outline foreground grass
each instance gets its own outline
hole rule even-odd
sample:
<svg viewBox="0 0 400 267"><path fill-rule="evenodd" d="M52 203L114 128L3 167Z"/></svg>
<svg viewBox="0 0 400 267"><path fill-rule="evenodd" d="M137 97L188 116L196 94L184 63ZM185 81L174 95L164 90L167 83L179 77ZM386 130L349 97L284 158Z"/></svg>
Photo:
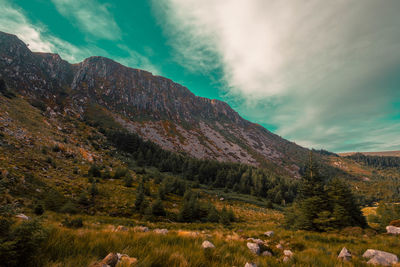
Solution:
<svg viewBox="0 0 400 267"><path fill-rule="evenodd" d="M243 266L247 262L254 262L261 266L367 266L366 261L360 256L369 248L382 250L400 255L400 238L383 234L377 234L372 231L355 228L350 228L341 232L329 233L320 233L301 231L288 231L279 226L283 216L278 212L270 210L252 210L249 205L234 205L236 212L241 216L253 214L251 221L242 221L227 227L217 224L185 223L152 223L123 218L119 218L87 216L83 217L86 226L79 229L70 229L60 226L55 222L60 219L60 215L56 214L47 215L45 221L50 230L49 237L43 245L38 258L41 266L86 266L101 259L111 252L119 252L138 259L138 266ZM249 251L246 245L248 237L259 238L268 241L268 249L274 253L272 257L256 256ZM134 232L135 225L147 225L150 229L159 228L169 228L169 233L164 235L151 232ZM343 247L347 247L353 253L353 260L348 263L343 263L337 260L337 255ZM294 256L288 264L283 262L283 251L275 247L279 242L286 249L294 251ZM209 240L217 247L213 250L205 251L201 247L203 240ZM111 229L118 225L127 225L129 230L125 232L115 232ZM273 230L276 234L269 239L262 234L268 230Z"/></svg>

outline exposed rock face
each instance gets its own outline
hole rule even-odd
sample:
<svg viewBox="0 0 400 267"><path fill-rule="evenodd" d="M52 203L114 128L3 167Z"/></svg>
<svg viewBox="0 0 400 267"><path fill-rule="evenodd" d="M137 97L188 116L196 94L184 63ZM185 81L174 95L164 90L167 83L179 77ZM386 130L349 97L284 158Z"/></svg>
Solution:
<svg viewBox="0 0 400 267"><path fill-rule="evenodd" d="M343 247L341 251L338 256L338 259L340 259L344 261L350 261L352 259L352 255L351 255L350 251L347 250L347 248Z"/></svg>
<svg viewBox="0 0 400 267"><path fill-rule="evenodd" d="M370 249L369 249L364 252L363 256L364 258L369 259L368 264L379 265L386 266L390 266L394 264L398 263L398 257L394 254L378 250Z"/></svg>
<svg viewBox="0 0 400 267"><path fill-rule="evenodd" d="M91 57L78 64L70 64L55 54L41 53L32 53L23 42L13 35L0 32L0 78L4 79L9 87L15 88L19 93L34 99L41 99L56 112L71 112L83 117L88 104L96 104L109 111L116 120L129 130L137 133L144 138L152 141L169 150L186 152L195 157L245 163L255 165L264 164L284 167L280 170L297 177L301 155L306 155L307 150L272 133L260 126L244 119L227 104L223 102L196 96L186 88L164 77L156 76L142 70L129 68L104 57Z"/></svg>
<svg viewBox="0 0 400 267"><path fill-rule="evenodd" d="M400 227L393 226L389 225L391 226L387 226L386 229L388 234L393 234L397 235L400 234Z"/></svg>

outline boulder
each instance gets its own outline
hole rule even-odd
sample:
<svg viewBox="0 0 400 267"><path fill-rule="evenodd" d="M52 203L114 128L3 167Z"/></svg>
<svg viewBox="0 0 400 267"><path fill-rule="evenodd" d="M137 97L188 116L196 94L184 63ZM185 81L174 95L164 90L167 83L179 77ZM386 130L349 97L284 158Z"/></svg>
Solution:
<svg viewBox="0 0 400 267"><path fill-rule="evenodd" d="M350 261L352 259L352 255L351 255L350 251L349 251L344 247L343 247L338 256L338 259L340 259L344 261Z"/></svg>
<svg viewBox="0 0 400 267"><path fill-rule="evenodd" d="M257 264L253 263L249 263L247 261L244 267L257 267Z"/></svg>
<svg viewBox="0 0 400 267"><path fill-rule="evenodd" d="M280 244L277 244L276 247L277 248L282 250L283 248L284 247Z"/></svg>
<svg viewBox="0 0 400 267"><path fill-rule="evenodd" d="M149 228L144 226L137 226L132 229L136 232L148 232L149 230Z"/></svg>
<svg viewBox="0 0 400 267"><path fill-rule="evenodd" d="M370 249L369 249L364 252L363 257L367 259L369 259L368 264L379 265L386 266L390 266L396 263L398 263L398 257L394 254L378 250Z"/></svg>
<svg viewBox="0 0 400 267"><path fill-rule="evenodd" d="M16 217L23 220L29 220L30 218L24 214L22 214L22 213L15 216Z"/></svg>
<svg viewBox="0 0 400 267"><path fill-rule="evenodd" d="M289 262L290 261L290 257L286 256L284 256L283 261L285 263Z"/></svg>
<svg viewBox="0 0 400 267"><path fill-rule="evenodd" d="M215 248L214 244L213 244L209 241L205 240L202 244L202 248L207 249L213 249Z"/></svg>
<svg viewBox="0 0 400 267"><path fill-rule="evenodd" d="M260 253L260 248L258 244L256 243L249 242L248 241L247 246L251 252L257 255L261 254Z"/></svg>
<svg viewBox="0 0 400 267"><path fill-rule="evenodd" d="M153 232L159 234L167 234L168 232L168 230L166 229L157 229L159 228L155 229L154 228Z"/></svg>
<svg viewBox="0 0 400 267"><path fill-rule="evenodd" d="M266 231L268 232L264 232L264 235L268 237L272 237L274 235L274 231Z"/></svg>
<svg viewBox="0 0 400 267"><path fill-rule="evenodd" d="M386 230L388 234L396 234L394 235L400 234L400 227L392 226L390 225L386 227Z"/></svg>
<svg viewBox="0 0 400 267"><path fill-rule="evenodd" d="M265 251L261 253L261 256L272 256L272 253L269 251Z"/></svg>
<svg viewBox="0 0 400 267"><path fill-rule="evenodd" d="M292 257L293 256L293 252L290 250L285 250L284 249L283 254L288 257Z"/></svg>

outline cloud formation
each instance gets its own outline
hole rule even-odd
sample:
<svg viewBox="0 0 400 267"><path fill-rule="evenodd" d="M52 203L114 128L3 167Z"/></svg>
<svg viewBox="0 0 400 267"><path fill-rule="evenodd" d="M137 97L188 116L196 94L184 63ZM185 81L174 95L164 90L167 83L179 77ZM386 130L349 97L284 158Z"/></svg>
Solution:
<svg viewBox="0 0 400 267"><path fill-rule="evenodd" d="M70 43L58 38L47 32L45 25L33 25L26 16L23 11L6 0L0 0L0 6L3 14L0 17L0 30L9 33L15 34L23 41L27 44L32 51L41 52L47 52L58 53L63 58L71 62L76 62L83 59L88 52L88 49L82 49L75 46Z"/></svg>
<svg viewBox="0 0 400 267"><path fill-rule="evenodd" d="M400 149L400 133L399 120L387 119L397 111L392 101L400 99L400 91L397 84L390 83L400 72L400 20L398 16L400 1L388 0L383 3L372 0L361 1L322 1L318 0L302 1L253 0L245 1L238 0L226 1L204 0L171 0L157 1L152 2L159 13L159 17L166 33L174 41L170 44L176 52L179 62L194 70L209 71L218 66L223 67L226 86L224 96L243 114L255 121L275 126L278 134L309 147L323 147L334 151Z"/></svg>
<svg viewBox="0 0 400 267"><path fill-rule="evenodd" d="M121 30L115 21L106 4L101 4L95 0L51 0L60 14L69 19L72 23L76 25L78 29L88 34L92 37L96 37L102 39L116 40L121 38Z"/></svg>

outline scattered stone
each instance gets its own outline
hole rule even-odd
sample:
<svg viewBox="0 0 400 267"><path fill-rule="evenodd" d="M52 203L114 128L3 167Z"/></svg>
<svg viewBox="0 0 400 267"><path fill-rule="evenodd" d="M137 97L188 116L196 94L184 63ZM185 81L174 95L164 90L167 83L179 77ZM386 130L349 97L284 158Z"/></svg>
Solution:
<svg viewBox="0 0 400 267"><path fill-rule="evenodd" d="M251 252L257 255L261 254L260 253L260 248L258 244L250 242L249 243L248 241L247 246Z"/></svg>
<svg viewBox="0 0 400 267"><path fill-rule="evenodd" d="M272 256L272 253L269 251L265 251L260 254L263 256Z"/></svg>
<svg viewBox="0 0 400 267"><path fill-rule="evenodd" d="M283 248L284 247L280 244L277 244L276 247L277 248L282 250Z"/></svg>
<svg viewBox="0 0 400 267"><path fill-rule="evenodd" d="M220 201L224 201L224 198L222 197L221 196Z"/></svg>
<svg viewBox="0 0 400 267"><path fill-rule="evenodd" d="M283 262L286 263L290 261L290 257L286 256L283 258Z"/></svg>
<svg viewBox="0 0 400 267"><path fill-rule="evenodd" d="M341 251L338 256L338 259L340 259L344 261L350 261L352 259L352 255L351 255L350 251L347 250L347 248L343 247Z"/></svg>
<svg viewBox="0 0 400 267"><path fill-rule="evenodd" d="M247 241L253 241L251 242L255 243L259 245L264 244L264 241L260 239L250 238L248 238Z"/></svg>
<svg viewBox="0 0 400 267"><path fill-rule="evenodd" d="M293 255L293 252L290 250L284 250L283 252L285 256L290 257L294 256Z"/></svg>
<svg viewBox="0 0 400 267"><path fill-rule="evenodd" d="M119 259L117 253L110 253L100 262L106 265L109 265L111 267L115 267L118 262Z"/></svg>
<svg viewBox="0 0 400 267"><path fill-rule="evenodd" d="M213 249L215 248L214 243L213 245L210 241L206 240L202 243L202 248L207 249Z"/></svg>
<svg viewBox="0 0 400 267"><path fill-rule="evenodd" d="M364 252L363 257L367 259L371 259L366 263L376 265L390 266L394 264L398 263L398 257L394 254L378 250L370 249L369 249Z"/></svg>
<svg viewBox="0 0 400 267"><path fill-rule="evenodd" d="M128 228L124 226L120 225L118 226L114 229L114 232L124 232L128 231Z"/></svg>
<svg viewBox="0 0 400 267"><path fill-rule="evenodd" d="M249 263L247 261L244 267L256 267L258 266L254 263Z"/></svg>
<svg viewBox="0 0 400 267"><path fill-rule="evenodd" d="M148 232L149 230L149 228L144 226L137 226L132 229L136 232Z"/></svg>
<svg viewBox="0 0 400 267"><path fill-rule="evenodd" d="M272 237L274 235L274 231L268 231L263 234L268 237Z"/></svg>
<svg viewBox="0 0 400 267"><path fill-rule="evenodd" d="M155 229L152 231L158 234L167 234L169 231L166 229L157 229L159 228Z"/></svg>
<svg viewBox="0 0 400 267"><path fill-rule="evenodd" d="M23 220L29 220L30 218L24 214L22 214L22 213L15 216L16 217Z"/></svg>
<svg viewBox="0 0 400 267"><path fill-rule="evenodd" d="M387 233L390 234L396 234L394 235L400 234L400 227L392 226L390 225L386 227Z"/></svg>

